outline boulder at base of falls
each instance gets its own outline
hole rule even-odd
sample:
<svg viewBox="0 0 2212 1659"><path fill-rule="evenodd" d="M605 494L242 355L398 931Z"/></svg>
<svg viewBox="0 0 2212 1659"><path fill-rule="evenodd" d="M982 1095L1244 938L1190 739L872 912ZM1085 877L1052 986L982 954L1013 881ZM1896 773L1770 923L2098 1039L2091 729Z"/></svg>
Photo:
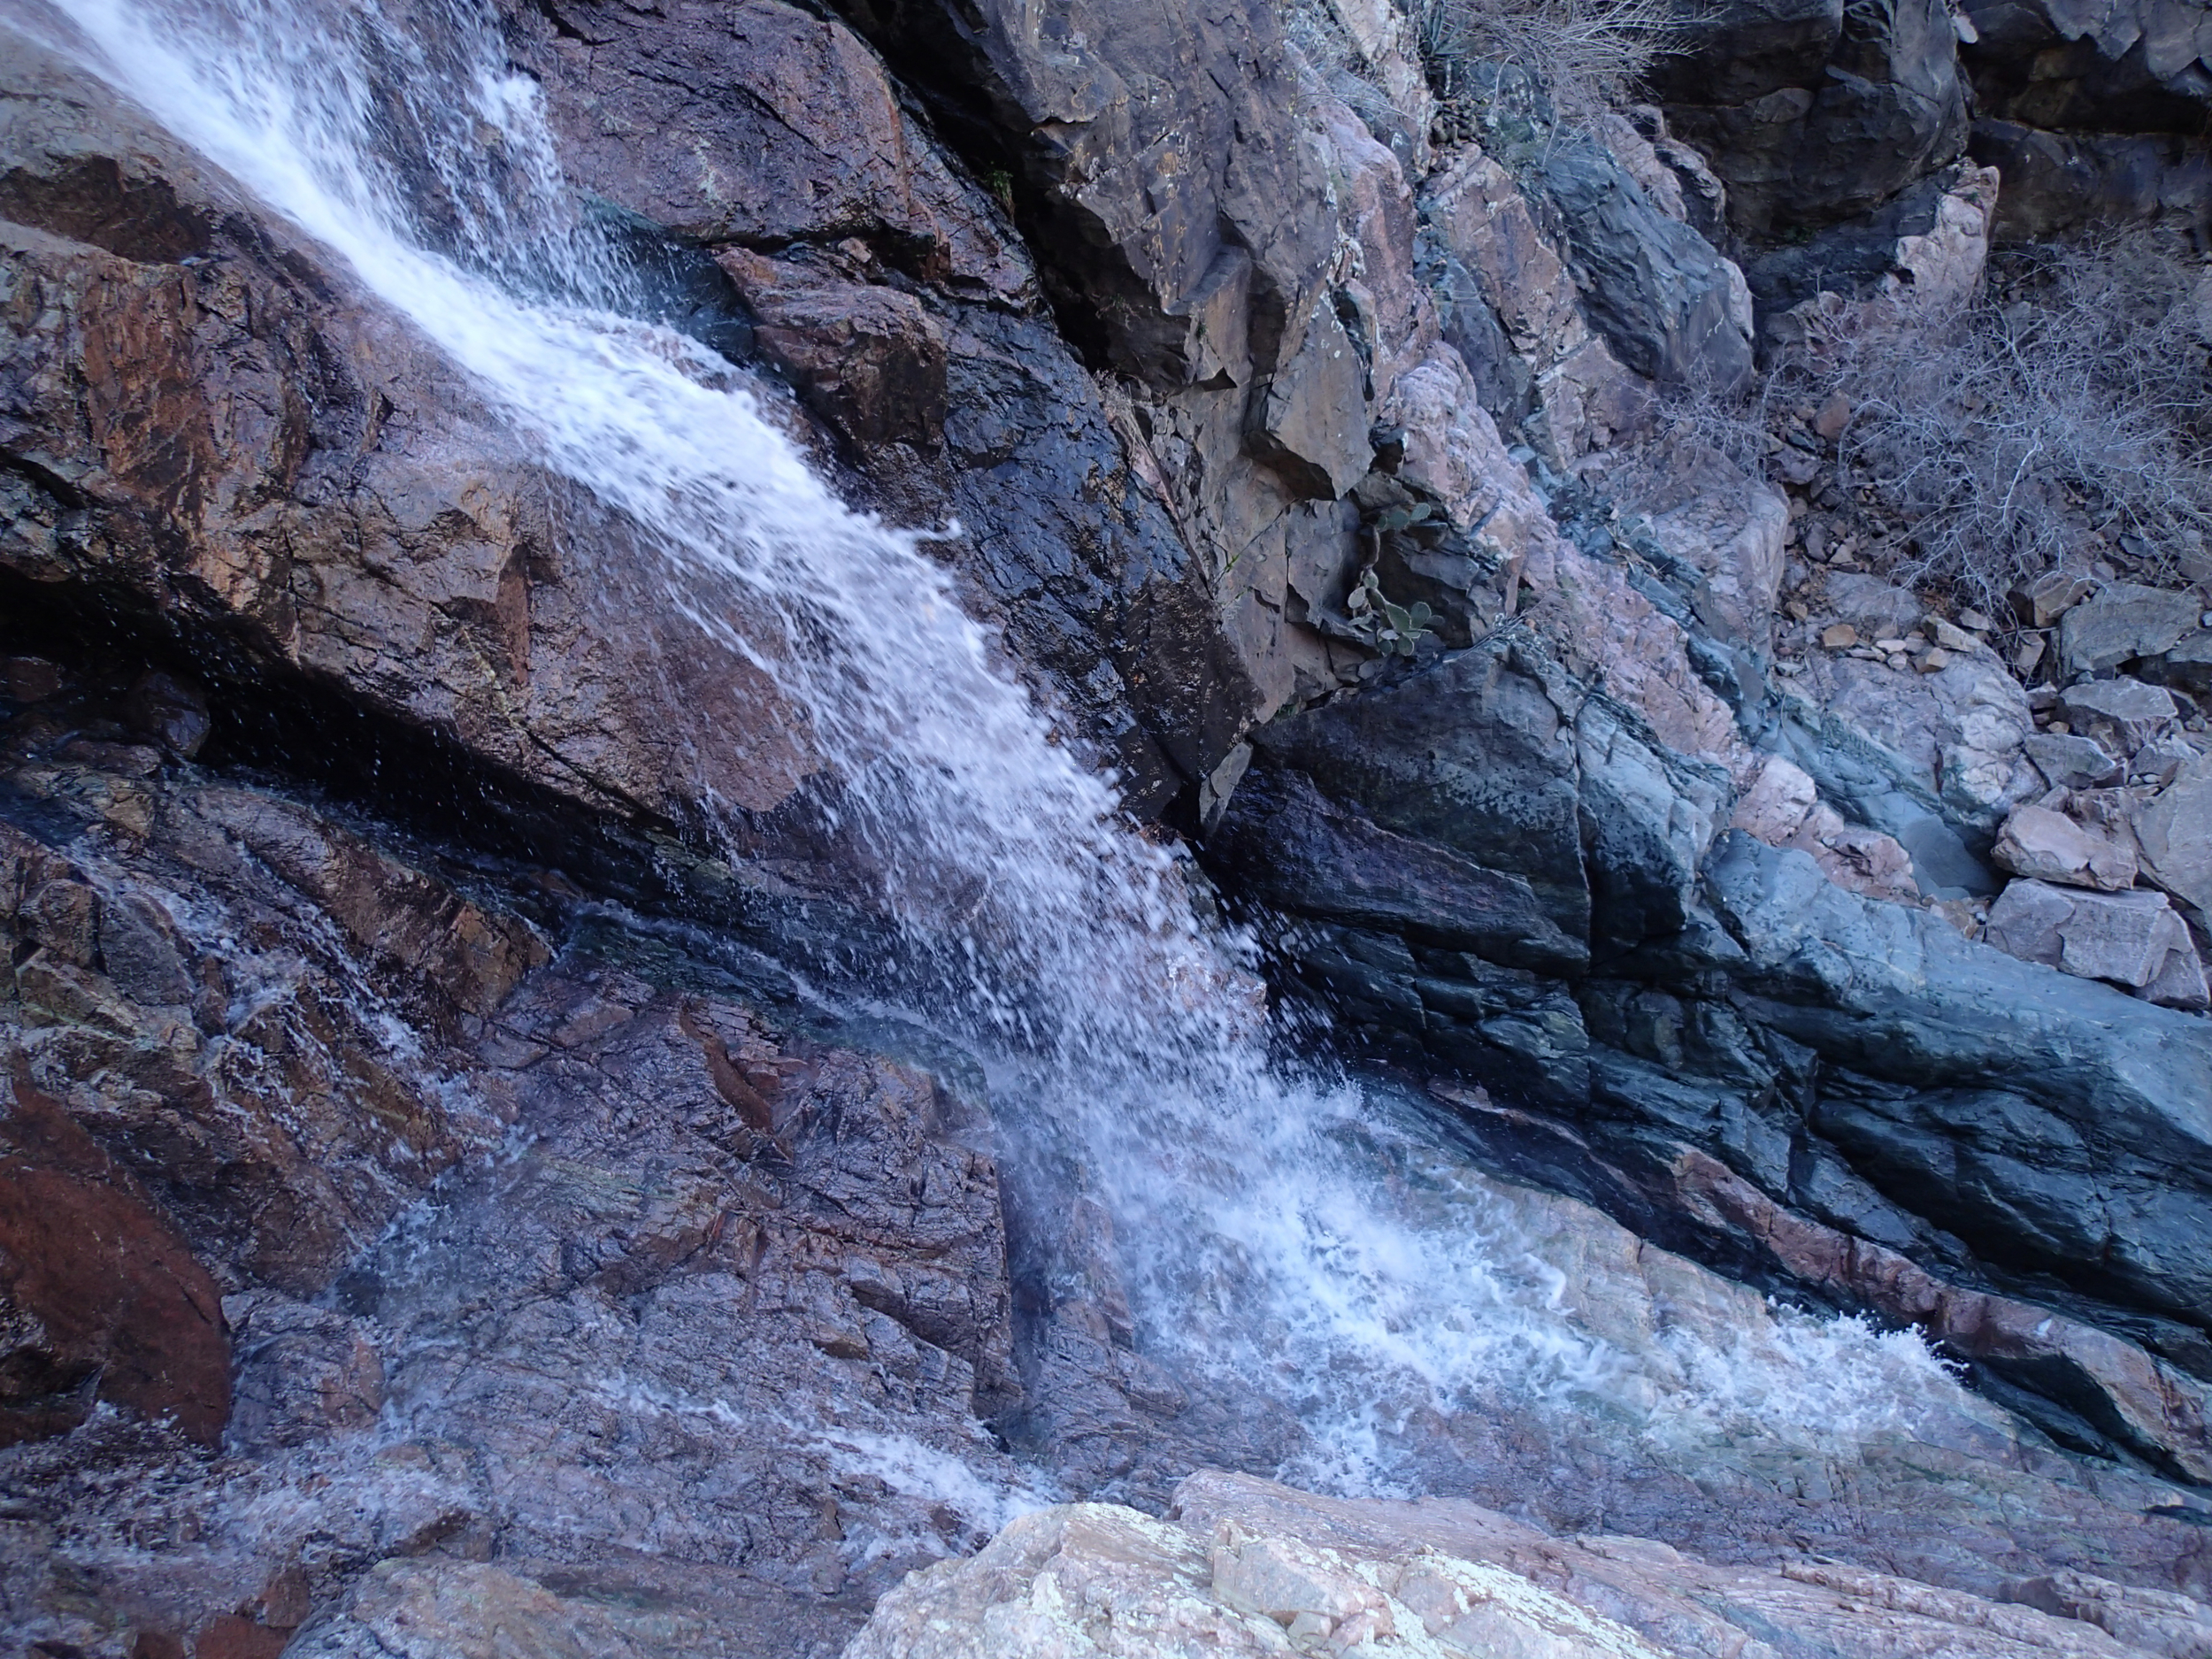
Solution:
<svg viewBox="0 0 2212 1659"><path fill-rule="evenodd" d="M1993 1599L1860 1568L1799 1560L1778 1566L1713 1564L1647 1539L1593 1533L1562 1540L1471 1502L1431 1498L1416 1502L1324 1498L1253 1477L1204 1471L1182 1482L1164 1520L1111 1504L1064 1504L1018 1517L978 1556L922 1570L883 1597L846 1659L1161 1659L1301 1653L1412 1659L1664 1659L1664 1655L1762 1654L1774 1659L1945 1654L1950 1659L2120 1659L2121 1655L2192 1655L2212 1632L2212 1609L2171 1593L2129 1589L2083 1573L2031 1581Z"/></svg>

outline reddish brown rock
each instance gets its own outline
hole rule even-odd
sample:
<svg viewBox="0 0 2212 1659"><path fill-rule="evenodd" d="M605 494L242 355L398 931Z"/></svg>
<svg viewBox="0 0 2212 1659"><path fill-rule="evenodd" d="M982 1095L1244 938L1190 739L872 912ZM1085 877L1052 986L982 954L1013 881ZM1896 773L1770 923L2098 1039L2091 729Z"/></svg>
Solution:
<svg viewBox="0 0 2212 1659"><path fill-rule="evenodd" d="M203 1446L218 1444L230 1409L229 1343L215 1282L129 1175L72 1120L59 1102L35 1087L19 1053L10 1060L12 1102L0 1124L0 1288L8 1302L43 1327L40 1350L12 1352L0 1361L11 1386L25 1376L91 1374L97 1398L168 1420ZM61 1427L34 1397L23 1414L10 1397L0 1401L0 1442L28 1438Z"/></svg>
<svg viewBox="0 0 2212 1659"><path fill-rule="evenodd" d="M943 333L918 300L893 288L842 280L795 263L770 259L732 247L717 257L758 319L757 345L789 376L808 405L852 442L865 448L896 442L932 449L941 443L946 415L947 347Z"/></svg>
<svg viewBox="0 0 2212 1659"><path fill-rule="evenodd" d="M605 0L562 0L542 9L556 27L535 43L549 79L564 91L549 104L567 169L612 199L697 242L769 248L858 237L916 278L1002 300L1023 300L1035 290L1026 256L979 196L957 179L901 101L877 54L841 23L773 0L741 0L733 7L686 2L656 10L649 19Z"/></svg>
<svg viewBox="0 0 2212 1659"><path fill-rule="evenodd" d="M15 760L16 822L0 824L0 933L9 943L10 966L0 973L0 1019L31 1058L38 1081L151 1194L196 1255L294 1293L311 1296L419 1190L496 1128L473 1097L440 1082L419 1053L395 1041L388 1017L401 1007L434 1035L490 1011L546 950L518 918L486 911L426 873L300 805L259 789L119 776L61 757L68 732L104 718L97 701L62 700L0 729L0 744ZM111 843L81 829L120 815L133 826ZM26 810L52 839L49 846L22 826Z"/></svg>
<svg viewBox="0 0 2212 1659"><path fill-rule="evenodd" d="M245 664L340 685L365 709L443 733L480 759L587 805L676 815L702 793L762 810L779 803L809 768L793 717L757 668L700 647L695 626L672 611L656 558L537 465L496 413L419 337L273 224L250 229L234 188L27 45L6 66L10 144L27 157L27 177L0 231L13 300L3 349L9 403L0 444L38 457L0 486L0 570L64 595L97 588L130 613L159 612L173 629L219 632ZM194 748L192 710L145 700L145 714L183 751ZM159 209L197 238L188 247L151 233L144 216ZM85 179L109 180L104 204L71 194ZM691 719L710 721L715 744L686 743Z"/></svg>
<svg viewBox="0 0 2212 1659"><path fill-rule="evenodd" d="M241 1615L227 1615L218 1617L195 1634L192 1649L194 1659L277 1659L291 1640L292 1631L273 1628Z"/></svg>

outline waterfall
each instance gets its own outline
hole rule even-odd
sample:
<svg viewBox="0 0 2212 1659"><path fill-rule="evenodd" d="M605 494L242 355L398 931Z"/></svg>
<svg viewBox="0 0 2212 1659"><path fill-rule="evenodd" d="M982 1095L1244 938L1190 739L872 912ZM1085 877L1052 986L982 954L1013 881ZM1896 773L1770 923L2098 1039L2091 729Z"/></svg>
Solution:
<svg viewBox="0 0 2212 1659"><path fill-rule="evenodd" d="M1632 1352L1580 1317L1574 1284L1509 1208L1425 1141L1419 1119L1377 1091L1271 1060L1222 941L1194 923L1171 858L1125 826L1112 787L1048 739L1048 716L1002 669L919 538L848 510L808 467L741 374L698 343L644 320L628 265L566 192L534 83L510 68L492 20L465 0L426 0L403 20L365 0L60 0L35 27L333 256L462 369L539 460L626 521L672 609L697 622L702 644L767 672L806 723L802 741L836 780L841 825L881 877L875 900L906 929L934 971L934 994L914 1010L998 1057L1004 1087L1073 1148L1115 1224L1144 1343L1192 1373L1233 1379L1294 1405L1313 1446L1294 1475L1348 1489L1403 1486L1393 1438L1412 1415L1455 1412L1500 1389L1637 1435L1696 1444L1749 1433L1814 1447L1909 1426L1922 1404L1954 1402L1956 1387L1914 1339L1788 1317L1728 1348L1691 1333Z"/></svg>

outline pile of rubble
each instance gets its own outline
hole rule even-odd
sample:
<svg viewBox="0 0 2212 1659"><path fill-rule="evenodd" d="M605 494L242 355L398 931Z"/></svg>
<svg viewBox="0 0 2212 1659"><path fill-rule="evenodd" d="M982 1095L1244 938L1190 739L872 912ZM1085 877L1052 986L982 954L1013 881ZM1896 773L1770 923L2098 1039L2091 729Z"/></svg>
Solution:
<svg viewBox="0 0 2212 1659"><path fill-rule="evenodd" d="M1800 505L1793 519L1778 672L1827 694L1847 686L1906 703L1921 698L1917 680L1962 728L1983 727L1982 758L2017 757L1980 791L1985 804L2001 810L1989 859L2008 879L1999 893L1939 902L1966 933L2018 957L2115 984L2160 1004L2200 1010L2211 1007L2203 961L2212 912L2212 738L2205 713L2212 694L2212 611L2202 587L2179 591L2129 583L2112 572L2051 572L2012 593L2012 616L1940 608L1865 571L1851 539L1827 541L1828 521ZM1940 774L1965 751L1947 747L1935 757L1937 787L1958 782Z"/></svg>

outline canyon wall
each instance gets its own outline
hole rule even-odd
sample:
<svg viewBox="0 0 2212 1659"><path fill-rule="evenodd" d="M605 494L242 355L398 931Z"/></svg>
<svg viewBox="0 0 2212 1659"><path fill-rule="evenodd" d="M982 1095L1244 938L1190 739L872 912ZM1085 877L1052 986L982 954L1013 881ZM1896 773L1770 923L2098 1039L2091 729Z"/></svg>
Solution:
<svg viewBox="0 0 2212 1659"><path fill-rule="evenodd" d="M1132 818L1190 847L1189 888L1255 933L1280 1008L1323 1010L1345 1056L1424 1096L1464 1162L1641 1354L1674 1324L1772 1337L1765 1293L1926 1333L1980 1393L1848 1467L1818 1450L1632 1451L1510 1407L1429 1436L1432 1489L1471 1504L1436 1532L1186 1476L1209 1464L1274 1474L1302 1443L1294 1407L1143 1352L1118 1277L1111 1217L1008 1146L978 1059L898 1019L828 1015L810 989L899 949L822 823L836 782L767 672L704 651L620 515L553 472L357 273L72 65L15 32L0 77L0 638L7 673L0 824L11 952L0 1031L0 1439L11 1446L0 1607L46 1655L458 1652L495 1625L552 1652L836 1652L910 1568L973 1553L1021 1508L1094 1495L1174 1515L1028 1518L978 1560L901 1589L855 1652L910 1652L931 1596L974 1620L1094 1546L1274 1629L1409 1608L1408 1538L1561 1592L1528 1616L1600 1651L1792 1651L1926 1636L1997 1652L2204 1652L2212 1313L2212 1026L2206 1022L2202 590L2100 580L2032 619L2087 682L2035 699L1992 631L1809 548L1847 513L1820 410L1751 460L1700 441L1679 400L1751 384L1786 322L1886 296L1971 293L1993 240L2203 212L2201 7L1711 8L1640 106L1596 120L1431 91L1412 26L1390 6L1228 4L543 4L502 15L578 193L634 257L652 314L716 350L847 500L917 527L1071 749L1118 780ZM1358 1558L1356 1605L1235 1604L1208 1548L1226 1525ZM2068 850L2107 808L2140 879Z"/></svg>

